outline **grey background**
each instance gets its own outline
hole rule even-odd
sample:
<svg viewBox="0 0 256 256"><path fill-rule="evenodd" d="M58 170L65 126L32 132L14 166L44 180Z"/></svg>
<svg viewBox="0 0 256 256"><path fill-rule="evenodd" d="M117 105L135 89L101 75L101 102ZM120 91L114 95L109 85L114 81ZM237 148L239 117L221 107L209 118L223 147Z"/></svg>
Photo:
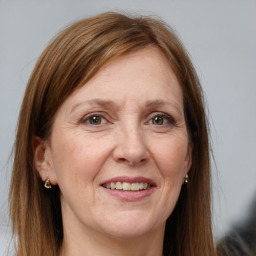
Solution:
<svg viewBox="0 0 256 256"><path fill-rule="evenodd" d="M67 25L82 18L110 10L119 10L159 16L176 29L189 52L196 67L207 97L214 155L216 164L213 168L213 192L214 233L217 238L221 236L229 229L231 225L245 218L250 203L256 194L256 169L255 164L256 148L256 87L255 83L256 67L256 1L245 1L225 0L221 1L193 0L170 1L164 0L131 0L127 1L115 0L101 1L63 0L36 0L32 1L20 0L0 1L0 167L0 246L1 250L0 255L6 255L7 247L10 241L9 230L10 224L8 220L8 190L10 178L11 162L8 160L13 142L17 117L26 84L36 60L51 38L61 29Z"/></svg>

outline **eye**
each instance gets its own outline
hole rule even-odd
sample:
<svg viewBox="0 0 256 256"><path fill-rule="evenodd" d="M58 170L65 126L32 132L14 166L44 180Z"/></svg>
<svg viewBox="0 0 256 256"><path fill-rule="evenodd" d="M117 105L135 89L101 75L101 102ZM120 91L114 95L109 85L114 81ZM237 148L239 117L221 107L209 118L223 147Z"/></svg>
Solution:
<svg viewBox="0 0 256 256"><path fill-rule="evenodd" d="M97 125L101 124L102 120L101 116L93 116L89 118L88 121L90 124Z"/></svg>
<svg viewBox="0 0 256 256"><path fill-rule="evenodd" d="M156 115L152 118L151 117L150 123L152 123L154 125L161 126L170 124L174 124L175 123L174 119L170 116L166 114L160 113Z"/></svg>
<svg viewBox="0 0 256 256"><path fill-rule="evenodd" d="M82 119L82 123L89 125L93 125L96 126L104 124L107 122L105 118L101 115L92 113L92 114L87 115Z"/></svg>
<svg viewBox="0 0 256 256"><path fill-rule="evenodd" d="M161 116L157 116L152 119L152 123L156 125L162 125L164 122L164 118Z"/></svg>

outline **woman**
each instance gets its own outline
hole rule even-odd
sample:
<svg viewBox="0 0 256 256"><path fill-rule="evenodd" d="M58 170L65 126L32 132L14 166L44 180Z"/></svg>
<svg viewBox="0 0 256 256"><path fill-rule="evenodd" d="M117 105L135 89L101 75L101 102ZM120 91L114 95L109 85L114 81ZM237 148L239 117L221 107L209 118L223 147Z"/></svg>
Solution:
<svg viewBox="0 0 256 256"><path fill-rule="evenodd" d="M98 16L83 20L67 28L52 41L39 58L28 84L21 109L16 139L13 172L10 194L10 212L13 225L13 232L17 237L17 252L18 256L29 255L158 255L215 255L211 226L209 143L201 89L196 73L182 45L171 29L161 22L147 17L129 17L116 13L105 13Z"/></svg>

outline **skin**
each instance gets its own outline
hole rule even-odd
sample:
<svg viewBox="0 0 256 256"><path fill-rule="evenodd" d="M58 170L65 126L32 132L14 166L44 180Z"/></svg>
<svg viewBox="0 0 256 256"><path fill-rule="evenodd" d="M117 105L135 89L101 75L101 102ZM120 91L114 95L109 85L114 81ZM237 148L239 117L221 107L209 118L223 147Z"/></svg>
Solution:
<svg viewBox="0 0 256 256"><path fill-rule="evenodd" d="M97 73L89 82L69 96L56 113L51 136L46 142L36 138L35 163L42 180L49 178L54 186L58 183L61 193L61 199L64 233L64 239L61 254L66 256L87 255L162 255L162 248L165 223L175 206L185 177L191 166L191 148L186 127L183 108L183 97L181 88L164 55L155 46L146 48L114 59ZM155 183L155 187L150 195L135 201L126 201L111 195L106 188L101 187L102 182L117 176L135 177L140 176L152 179Z"/></svg>

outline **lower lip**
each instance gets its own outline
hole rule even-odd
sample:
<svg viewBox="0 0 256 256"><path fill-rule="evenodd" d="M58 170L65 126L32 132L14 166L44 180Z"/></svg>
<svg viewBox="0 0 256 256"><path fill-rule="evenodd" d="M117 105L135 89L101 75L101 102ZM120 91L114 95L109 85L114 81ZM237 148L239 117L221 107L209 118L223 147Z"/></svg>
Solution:
<svg viewBox="0 0 256 256"><path fill-rule="evenodd" d="M156 187L151 187L145 190L137 191L122 191L114 189L110 189L102 187L104 190L112 196L113 196L123 201L136 201L141 200L147 197L148 197L154 192L155 188Z"/></svg>

